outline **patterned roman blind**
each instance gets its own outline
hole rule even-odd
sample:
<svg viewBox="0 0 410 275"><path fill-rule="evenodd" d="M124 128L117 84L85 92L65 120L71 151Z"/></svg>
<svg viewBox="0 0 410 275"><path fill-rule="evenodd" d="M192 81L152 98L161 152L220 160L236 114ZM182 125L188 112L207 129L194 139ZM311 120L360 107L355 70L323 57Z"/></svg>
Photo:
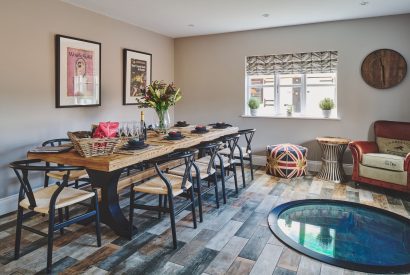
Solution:
<svg viewBox="0 0 410 275"><path fill-rule="evenodd" d="M257 56L250 56L246 57L246 71L248 75L262 75L279 73L283 74L302 73L327 73L336 72L338 60L338 51L322 51L320 52L299 53L291 54Z"/></svg>

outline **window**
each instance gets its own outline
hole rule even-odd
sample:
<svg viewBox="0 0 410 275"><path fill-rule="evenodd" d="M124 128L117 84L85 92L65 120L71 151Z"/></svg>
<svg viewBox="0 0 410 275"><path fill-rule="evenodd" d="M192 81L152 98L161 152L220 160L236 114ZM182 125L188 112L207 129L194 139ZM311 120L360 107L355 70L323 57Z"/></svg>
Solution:
<svg viewBox="0 0 410 275"><path fill-rule="evenodd" d="M279 55L257 56L247 57L246 64L246 99L253 97L258 98L261 104L257 114L260 116L286 116L289 109L292 108L292 115L304 117L322 117L322 112L319 106L319 102L325 98L331 98L335 103L335 110L332 112L335 117L337 113L337 95L336 91L337 69L337 52L333 51L319 52Z"/></svg>

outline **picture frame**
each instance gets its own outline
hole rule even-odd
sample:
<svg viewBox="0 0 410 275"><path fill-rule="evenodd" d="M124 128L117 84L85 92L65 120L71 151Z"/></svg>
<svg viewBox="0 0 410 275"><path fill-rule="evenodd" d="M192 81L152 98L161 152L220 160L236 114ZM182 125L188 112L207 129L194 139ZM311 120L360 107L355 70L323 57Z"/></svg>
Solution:
<svg viewBox="0 0 410 275"><path fill-rule="evenodd" d="M93 41L62 35L55 35L56 77L55 81L56 89L56 108L80 107L101 106L101 43Z"/></svg>
<svg viewBox="0 0 410 275"><path fill-rule="evenodd" d="M123 105L137 105L137 98L141 96L141 90L147 86L151 84L152 78L152 54L144 52L127 49L123 49Z"/></svg>

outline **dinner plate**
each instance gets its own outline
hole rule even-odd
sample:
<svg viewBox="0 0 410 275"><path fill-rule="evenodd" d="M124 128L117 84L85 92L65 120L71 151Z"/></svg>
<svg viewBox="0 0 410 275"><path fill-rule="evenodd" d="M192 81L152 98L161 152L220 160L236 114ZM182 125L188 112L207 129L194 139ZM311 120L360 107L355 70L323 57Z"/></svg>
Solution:
<svg viewBox="0 0 410 275"><path fill-rule="evenodd" d="M202 131L192 130L191 133L200 134L206 133L210 131L207 129L206 131Z"/></svg>
<svg viewBox="0 0 410 275"><path fill-rule="evenodd" d="M186 137L182 135L183 136L173 137L169 136L165 136L164 139L169 140L180 140Z"/></svg>
<svg viewBox="0 0 410 275"><path fill-rule="evenodd" d="M137 146L132 146L127 144L123 146L122 149L127 150L139 150L147 148L149 145L150 144L145 144Z"/></svg>

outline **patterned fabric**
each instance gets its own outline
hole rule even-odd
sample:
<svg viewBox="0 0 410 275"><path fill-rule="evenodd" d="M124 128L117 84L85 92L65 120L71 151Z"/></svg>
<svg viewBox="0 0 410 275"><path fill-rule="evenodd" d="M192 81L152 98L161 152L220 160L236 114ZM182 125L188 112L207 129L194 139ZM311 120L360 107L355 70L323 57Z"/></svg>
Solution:
<svg viewBox="0 0 410 275"><path fill-rule="evenodd" d="M324 51L322 52L299 53L293 54L270 55L260 56L248 56L246 59L246 71L248 75L259 75L280 73L284 74L301 73L331 73L336 71L338 60L338 51Z"/></svg>
<svg viewBox="0 0 410 275"><path fill-rule="evenodd" d="M410 142L409 140L389 139L391 138L376 137L376 141L379 148L379 152L382 153L390 154L405 157L410 151Z"/></svg>
<svg viewBox="0 0 410 275"><path fill-rule="evenodd" d="M303 176L306 174L307 154L307 148L301 146L289 144L279 144L277 145L267 146L267 156L266 173L277 177L286 178L290 178Z"/></svg>

